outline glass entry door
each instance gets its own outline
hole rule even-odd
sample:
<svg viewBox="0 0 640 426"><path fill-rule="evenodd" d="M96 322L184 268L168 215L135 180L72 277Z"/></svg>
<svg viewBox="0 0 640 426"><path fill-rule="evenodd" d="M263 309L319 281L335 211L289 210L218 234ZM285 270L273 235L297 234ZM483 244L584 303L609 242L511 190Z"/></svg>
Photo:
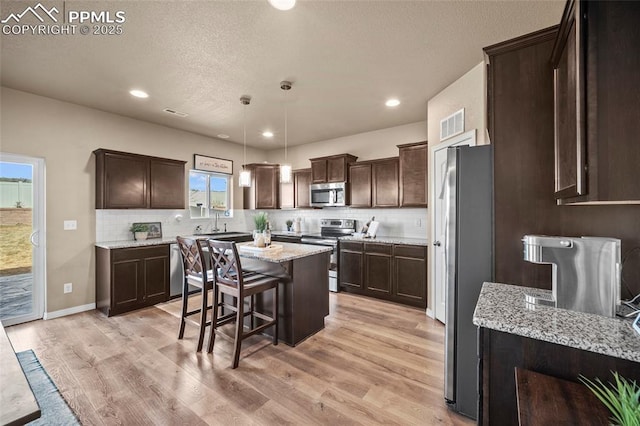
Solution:
<svg viewBox="0 0 640 426"><path fill-rule="evenodd" d="M43 159L0 153L0 319L3 325L7 326L42 318L44 310L45 271L44 164Z"/></svg>

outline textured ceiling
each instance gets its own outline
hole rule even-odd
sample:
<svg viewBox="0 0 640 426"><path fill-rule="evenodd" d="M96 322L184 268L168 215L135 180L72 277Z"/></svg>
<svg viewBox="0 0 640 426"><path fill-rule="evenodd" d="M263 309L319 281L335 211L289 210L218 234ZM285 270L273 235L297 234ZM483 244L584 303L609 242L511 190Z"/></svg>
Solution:
<svg viewBox="0 0 640 426"><path fill-rule="evenodd" d="M289 145L302 144L424 120L428 100L483 59L482 47L559 23L564 2L558 1L300 1L291 12L276 11L265 1L122 1L112 2L44 1L45 6L57 5L59 9L125 11L122 35L101 36L95 35L1 35L1 82L5 86L214 137L218 134L229 134L232 141L242 143L242 107L238 98L246 93L254 98L247 110L247 144L269 150L284 145L284 96L278 83L285 78L295 83L287 95ZM38 3L2 0L0 8L1 19ZM134 99L127 93L132 87L149 91L149 99ZM392 110L383 105L388 97L398 97L403 104ZM182 119L161 112L165 107L190 114ZM260 136L267 128L276 134L271 141Z"/></svg>

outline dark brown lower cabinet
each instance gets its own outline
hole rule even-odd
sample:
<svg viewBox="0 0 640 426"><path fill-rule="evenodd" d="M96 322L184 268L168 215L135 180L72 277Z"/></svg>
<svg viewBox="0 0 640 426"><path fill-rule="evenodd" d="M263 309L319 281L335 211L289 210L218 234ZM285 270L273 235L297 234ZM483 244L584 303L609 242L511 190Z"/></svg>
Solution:
<svg viewBox="0 0 640 426"><path fill-rule="evenodd" d="M96 248L96 306L109 316L115 315L166 301L169 297L169 244L155 246L115 249Z"/></svg>
<svg viewBox="0 0 640 426"><path fill-rule="evenodd" d="M340 242L339 259L340 286L344 289L350 288L356 291L361 291L363 286L363 243L355 242Z"/></svg>
<svg viewBox="0 0 640 426"><path fill-rule="evenodd" d="M417 307L426 308L426 276L427 270L426 247L409 245L380 243L367 243L351 241L340 241L339 246L339 273L340 289L344 291L379 298Z"/></svg>
<svg viewBox="0 0 640 426"><path fill-rule="evenodd" d="M393 277L393 281L395 285L394 293L397 300L407 304L418 306L426 308L426 293L427 283L426 278L427 264L426 260L427 258L426 247L419 246L399 245L394 245Z"/></svg>
<svg viewBox="0 0 640 426"><path fill-rule="evenodd" d="M365 243L364 261L365 273L365 281L367 291L390 297L392 290L391 286L392 282L392 245L386 244L377 244Z"/></svg>
<svg viewBox="0 0 640 426"><path fill-rule="evenodd" d="M612 380L611 371L615 371L630 380L640 381L640 370L638 363L622 359L498 331L479 327L479 353L480 407L478 425L518 425L518 416L515 371L517 367L577 383L580 375L592 379L597 377L605 383Z"/></svg>

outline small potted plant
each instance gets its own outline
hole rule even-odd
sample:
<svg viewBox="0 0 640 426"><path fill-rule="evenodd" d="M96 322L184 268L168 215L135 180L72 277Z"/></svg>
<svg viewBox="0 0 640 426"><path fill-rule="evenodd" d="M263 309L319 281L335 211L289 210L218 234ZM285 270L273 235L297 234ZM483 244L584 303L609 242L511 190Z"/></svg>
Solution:
<svg viewBox="0 0 640 426"><path fill-rule="evenodd" d="M614 377L615 383L611 383L607 386L597 377L594 382L580 375L580 379L595 395L607 408L612 414L611 420L613 425L628 426L640 426L640 385L621 376L616 372L612 372Z"/></svg>
<svg viewBox="0 0 640 426"><path fill-rule="evenodd" d="M288 220L286 221L287 231L291 232L292 230L293 221L292 220Z"/></svg>
<svg viewBox="0 0 640 426"><path fill-rule="evenodd" d="M258 247L264 247L265 245L264 236L264 232L267 227L268 217L267 213L263 212L258 212L254 217L255 229L253 233L254 244Z"/></svg>
<svg viewBox="0 0 640 426"><path fill-rule="evenodd" d="M268 216L267 213L263 212L258 212L254 217L255 230L259 232L263 232L266 228L268 220Z"/></svg>
<svg viewBox="0 0 640 426"><path fill-rule="evenodd" d="M130 228L130 233L131 231L134 235L134 240L139 241L146 240L148 235L149 227L147 224L141 223L134 223Z"/></svg>

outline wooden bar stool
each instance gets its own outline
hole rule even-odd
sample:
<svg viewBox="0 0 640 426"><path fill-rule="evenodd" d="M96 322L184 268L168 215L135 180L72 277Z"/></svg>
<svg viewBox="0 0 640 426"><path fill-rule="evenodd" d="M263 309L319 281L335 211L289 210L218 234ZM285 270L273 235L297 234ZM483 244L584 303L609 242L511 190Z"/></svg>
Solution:
<svg viewBox="0 0 640 426"><path fill-rule="evenodd" d="M187 317L200 313L200 324L199 337L197 347L198 352L202 350L205 332L206 327L210 325L212 321L207 321L208 311L212 309L212 305L208 305L208 291L214 288L214 282L211 270L206 271L206 267L203 261L205 259L199 242L195 239L179 237L176 237L182 256L184 268L184 280L182 294L182 305L180 325L178 339L183 339L185 327ZM195 286L200 289L201 301L201 307L194 310L188 311L189 285Z"/></svg>
<svg viewBox="0 0 640 426"><path fill-rule="evenodd" d="M278 345L278 287L279 279L258 274L243 273L241 263L235 243L209 239L207 242L212 268L214 272L214 306L220 306L219 293L223 296L228 295L232 297L235 303L230 309L235 312L235 332L232 366L233 370L238 367L242 341L247 338L264 330L269 327L273 326L273 344ZM273 299L272 316L255 311L255 295L268 291L273 289ZM218 317L218 309L214 309L212 326L209 341L209 352L213 350L217 327L223 323L228 316ZM249 330L244 331L244 319L247 315L251 317ZM246 297L251 297L248 313L244 308L244 301ZM262 320L262 324L255 326L255 318ZM223 333L219 333L225 337L230 337Z"/></svg>

